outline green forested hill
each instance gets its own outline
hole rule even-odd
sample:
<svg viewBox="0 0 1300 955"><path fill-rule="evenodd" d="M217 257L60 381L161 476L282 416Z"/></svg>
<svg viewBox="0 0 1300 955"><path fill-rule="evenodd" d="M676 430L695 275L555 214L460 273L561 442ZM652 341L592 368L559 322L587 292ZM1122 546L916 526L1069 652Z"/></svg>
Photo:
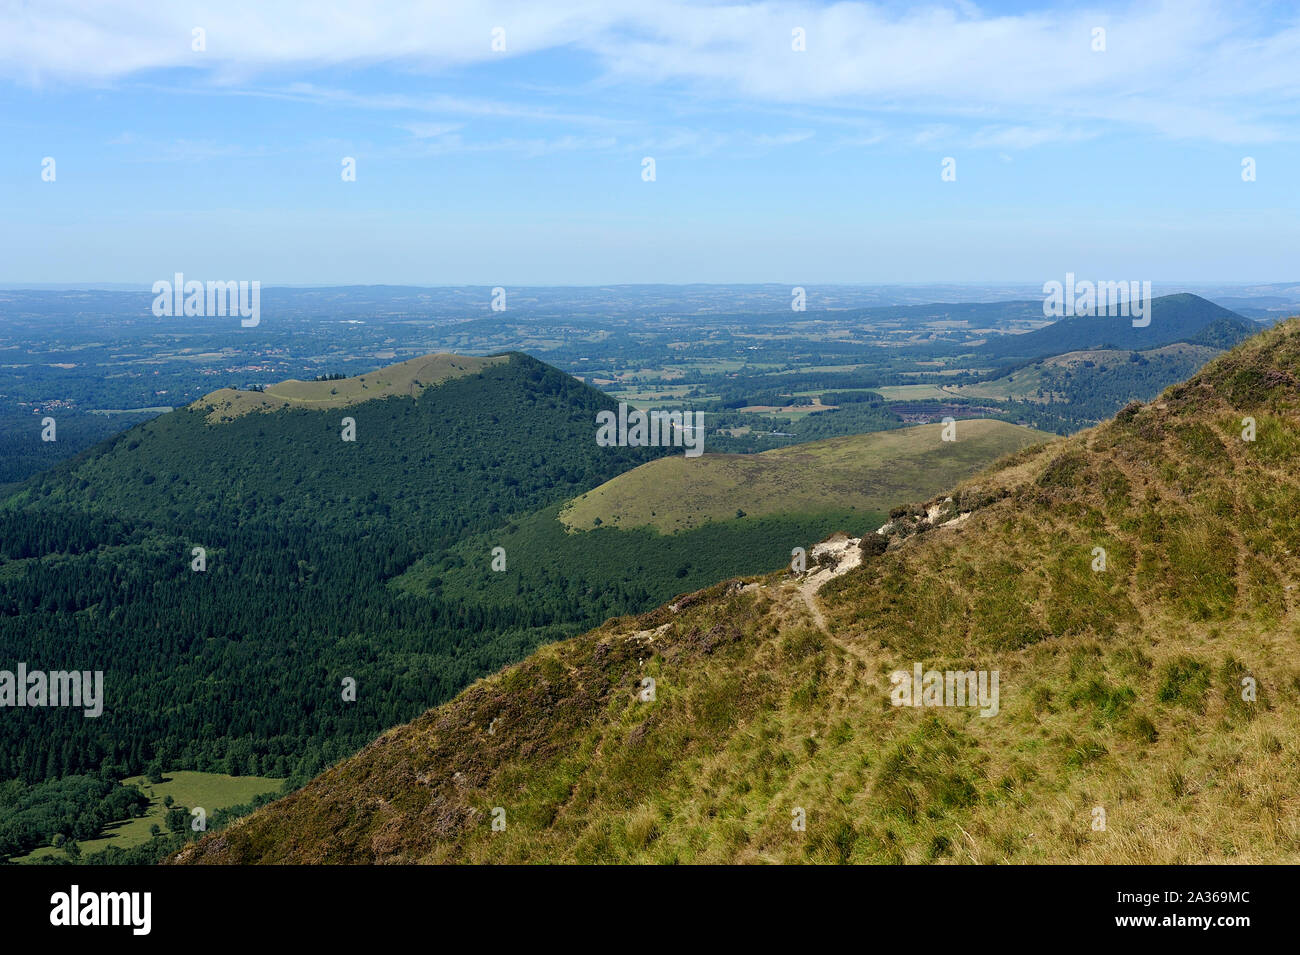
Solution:
<svg viewBox="0 0 1300 955"><path fill-rule="evenodd" d="M1064 318L1032 332L998 337L976 349L977 357L998 362L1024 362L1075 351L1100 348L1132 350L1147 350L1178 342L1224 349L1232 347L1259 330L1257 324L1190 292L1154 298L1150 303L1150 325L1134 328L1130 316L1082 315Z"/></svg>
<svg viewBox="0 0 1300 955"><path fill-rule="evenodd" d="M593 440L595 412L615 405L606 395L530 357L518 355L410 396L393 396L323 411L294 407L267 413L246 413L215 424L208 416L216 398L205 399L136 427L32 480L12 505L63 505L153 521L194 536L198 545L208 533L251 521L357 530L399 525L411 531L451 534L494 526L506 515L525 512L563 497L567 489L592 486L659 453L656 449L601 448ZM356 441L342 440L343 418L355 420ZM347 386L348 380L323 384Z"/></svg>
<svg viewBox="0 0 1300 955"><path fill-rule="evenodd" d="M516 355L420 392L326 411L291 409L209 423L202 403L149 421L29 482L0 508L0 640L11 668L105 670L105 713L95 720L62 709L11 709L0 723L0 778L38 780L99 769L106 763L137 773L156 755L170 767L281 775L307 772L349 752L382 728L450 695L471 679L522 655L542 640L568 631L547 627L541 609L471 606L403 595L386 585L416 560L516 516L561 501L651 457L651 449L598 448L593 441L594 413L613 404L608 397L533 359ZM342 414L355 418L357 441L340 440ZM356 703L341 700L343 677L357 680ZM191 569L195 546L206 548L206 571Z"/></svg>
<svg viewBox="0 0 1300 955"><path fill-rule="evenodd" d="M944 392L958 398L1013 401L1026 418L1040 418L1066 433L1109 418L1131 400L1148 400L1170 385L1187 379L1220 352L1210 346L1179 343L1145 351L1098 349L1072 352L1000 371L986 380L943 388Z"/></svg>

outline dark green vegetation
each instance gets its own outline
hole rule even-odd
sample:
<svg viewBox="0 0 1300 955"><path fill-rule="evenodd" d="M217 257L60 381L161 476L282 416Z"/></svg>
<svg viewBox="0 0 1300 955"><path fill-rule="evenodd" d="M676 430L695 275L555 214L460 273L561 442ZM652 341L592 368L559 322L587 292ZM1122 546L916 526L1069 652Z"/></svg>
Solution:
<svg viewBox="0 0 1300 955"><path fill-rule="evenodd" d="M160 417L32 481L13 501L16 506L80 508L168 527L202 544L209 534L259 526L365 533L400 526L413 546L499 523L503 515L526 512L564 496L566 490L591 486L658 453L656 449L600 448L593 441L595 412L613 406L608 398L535 359L515 354L510 361L423 392L422 398L392 397L328 411L291 409L210 424L205 401ZM343 417L356 419L356 441L341 440Z"/></svg>
<svg viewBox="0 0 1300 955"><path fill-rule="evenodd" d="M480 610L533 615L556 624L572 622L571 634L632 608L652 607L679 593L694 590L732 574L761 572L790 561L792 546L808 546L840 528L885 520L881 513L824 507L805 513L715 521L693 530L664 535L650 528L617 529L609 526L581 532L568 532L559 518L560 505L553 505L495 531L471 537L436 558L420 561L394 585L413 593L437 595ZM492 547L506 548L507 573L491 572Z"/></svg>
<svg viewBox="0 0 1300 955"><path fill-rule="evenodd" d="M61 848L67 843L94 837L104 826L114 821L142 814L149 800L137 787L121 785L110 771L86 775L74 775L29 786L16 779L0 784L0 858L20 854L42 845L51 844ZM75 847L70 847L72 856L76 854Z"/></svg>
<svg viewBox="0 0 1300 955"><path fill-rule="evenodd" d="M389 398L346 409L357 422L357 442L340 441L340 412L286 411L208 425L201 407L166 414L34 480L0 510L0 640L10 666L105 671L106 712L95 720L66 709L10 709L0 723L0 776L34 782L116 765L138 773L155 757L169 767L281 776L308 774L353 750L380 729L407 718L574 625L537 606L493 607L401 594L387 584L417 560L515 516L557 503L649 458L645 449L598 448L593 442L594 414L611 400L533 359L515 355L509 362L411 397ZM345 676L357 680L356 703L340 699ZM206 572L191 570L195 546L206 547Z"/></svg>
<svg viewBox="0 0 1300 955"><path fill-rule="evenodd" d="M859 548L863 560L812 595L787 573L724 582L638 617L613 620L580 637L548 646L380 739L300 790L181 853L179 861L208 863L413 862L892 862L1275 863L1300 861L1300 811L1293 796L1300 753L1300 610L1292 583L1300 574L1300 320L1254 337L1149 405L1133 403L1110 422L1063 440L1026 449L947 494L899 511L886 548ZM969 707L891 707L889 673L915 665L938 670L996 670L1002 678L998 713L985 718ZM1256 440L1242 440L1243 417L1257 423ZM656 681L652 700L640 693L646 676ZM1094 566L1098 546L1109 555L1104 571Z"/></svg>
<svg viewBox="0 0 1300 955"><path fill-rule="evenodd" d="M1187 379L1219 352L1208 346L1175 344L1144 351L1101 349L1074 352L1044 360L1000 370L972 383L944 388L955 397L975 401L994 402L1035 422L1039 427L1059 433L1071 433L1082 423L1109 417L1130 401L1149 399L1169 384Z"/></svg>
<svg viewBox="0 0 1300 955"><path fill-rule="evenodd" d="M1074 316L1061 319L1043 328L1020 335L997 338L974 350L979 359L1000 362L1028 361L1079 350L1100 348L1147 350L1178 342L1224 349L1232 347L1259 329L1255 323L1198 296L1183 293L1155 298L1150 304L1150 325L1134 328L1132 318L1121 316Z"/></svg>
<svg viewBox="0 0 1300 955"><path fill-rule="evenodd" d="M12 414L0 416L0 491L16 489L16 485L32 475L51 468L60 461L78 453L134 425L154 416L156 412L109 415L54 411L51 415L56 421L55 442L41 441L43 414Z"/></svg>

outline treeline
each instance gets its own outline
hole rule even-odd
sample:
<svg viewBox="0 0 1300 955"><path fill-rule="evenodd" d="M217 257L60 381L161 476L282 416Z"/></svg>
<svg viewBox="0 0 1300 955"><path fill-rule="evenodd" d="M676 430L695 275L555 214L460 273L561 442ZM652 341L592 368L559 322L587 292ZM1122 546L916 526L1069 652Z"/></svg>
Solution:
<svg viewBox="0 0 1300 955"><path fill-rule="evenodd" d="M0 783L0 857L19 855L45 844L62 845L65 841L91 839L108 823L144 814L149 800L137 787L120 785L113 768L106 768L98 773L72 776L28 786L16 780Z"/></svg>
<svg viewBox="0 0 1300 955"><path fill-rule="evenodd" d="M575 533L566 532L555 505L497 531L472 537L439 559L420 562L395 584L414 593L435 595L461 604L536 613L542 625L577 634L610 618L658 605L678 594L707 587L729 576L769 572L788 564L793 545L810 546L838 529L856 534L884 523L884 515L828 506L823 511L803 515L758 517L706 523L697 528L664 535L651 528L619 528L606 526ZM492 548L498 545L507 551L507 572L491 572Z"/></svg>
<svg viewBox="0 0 1300 955"><path fill-rule="evenodd" d="M208 814L206 830L196 833L191 826L190 808L174 803L164 817L165 826L149 841L127 848L112 845L92 853L83 853L77 842L69 840L61 844L63 855L43 856L26 864L61 865L155 865L182 848L188 842L196 841L208 832L217 832L279 797L279 793L267 793L256 797L248 803L216 810Z"/></svg>

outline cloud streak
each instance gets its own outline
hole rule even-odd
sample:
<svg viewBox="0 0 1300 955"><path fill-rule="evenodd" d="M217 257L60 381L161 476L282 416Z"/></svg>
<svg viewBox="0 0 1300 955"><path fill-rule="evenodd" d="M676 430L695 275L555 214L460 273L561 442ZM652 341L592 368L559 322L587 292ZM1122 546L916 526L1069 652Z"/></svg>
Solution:
<svg viewBox="0 0 1300 955"><path fill-rule="evenodd" d="M730 103L765 108L804 108L836 113L923 116L931 126L965 122L973 144L1013 149L1095 136L1081 124L1150 131L1161 136L1227 142L1270 142L1296 139L1300 86L1300 23L1293 14L1206 0L1150 0L1114 7L996 16L968 3L937 3L901 8L870 3L730 2L552 0L545 4L483 0L432 4L403 0L381 4L230 0L215 8L189 2L47 0L38 7L12 0L0 4L0 74L22 84L103 85L163 70L190 70L214 85L253 87L275 73L380 65L402 73L432 74L479 69L535 55L572 57L575 66L574 92L653 87L720 108ZM487 115L531 114L542 121L609 125L618 121L576 112L447 97L327 90L304 84L265 88L264 95L332 101L365 108ZM1093 50L1093 30L1105 29L1106 51ZM795 28L806 36L806 53L791 49ZM493 28L504 29L505 51L492 49ZM204 29L205 50L192 50L193 29Z"/></svg>

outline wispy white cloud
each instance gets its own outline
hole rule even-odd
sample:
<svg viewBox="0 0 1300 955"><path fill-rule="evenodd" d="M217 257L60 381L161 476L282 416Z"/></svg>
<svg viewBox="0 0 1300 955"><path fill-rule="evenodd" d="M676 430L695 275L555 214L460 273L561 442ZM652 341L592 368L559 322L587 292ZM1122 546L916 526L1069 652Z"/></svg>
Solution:
<svg viewBox="0 0 1300 955"><path fill-rule="evenodd" d="M511 153L526 158L532 158L570 152L582 152L587 153L612 149L617 146L617 141L610 137L562 136L549 138L545 137L522 138L514 137L476 141L466 141L457 134L449 134L422 144L417 154L425 156L435 156L472 153ZM394 151L382 155L398 155Z"/></svg>
<svg viewBox="0 0 1300 955"><path fill-rule="evenodd" d="M404 129L417 139L431 139L445 136L462 128L462 124L433 123L429 122L410 122L400 124L399 128Z"/></svg>
<svg viewBox="0 0 1300 955"><path fill-rule="evenodd" d="M1096 135L1099 128L1138 129L1169 137L1231 142L1274 142L1300 136L1300 20L1293 13L1217 0L1133 0L1121 5L997 15L966 1L905 6L850 2L711 2L620 0L477 0L308 3L303 0L227 0L216 8L195 2L47 0L40 5L0 1L0 74L22 83L107 83L161 69L184 68L247 93L433 114L498 116L613 127L622 119L487 100L350 91L299 84L255 90L265 74L379 64L424 75L538 53L569 55L587 71L579 82L598 92L622 86L663 89L722 107L729 103L899 117L915 127L904 135L920 142L951 121L963 123L968 144L1014 149ZM505 29L505 51L492 50L493 28ZM794 29L804 30L807 51L791 49ZM1094 51L1093 30L1105 29L1105 52ZM195 28L204 29L204 50L192 49Z"/></svg>
<svg viewBox="0 0 1300 955"><path fill-rule="evenodd" d="M1075 143L1095 139L1098 134L1098 129L1081 126L1066 126L1058 124L1049 124L1040 126L1013 125L1009 126L990 126L977 129L969 136L968 144L974 148L1007 149L1027 149L1051 143Z"/></svg>
<svg viewBox="0 0 1300 955"><path fill-rule="evenodd" d="M379 111L402 111L496 119L517 119L535 122L601 126L626 125L627 121L591 113L579 113L487 98L440 94L419 95L406 93L360 93L298 81L282 87L232 90L238 95L285 99L318 104Z"/></svg>

